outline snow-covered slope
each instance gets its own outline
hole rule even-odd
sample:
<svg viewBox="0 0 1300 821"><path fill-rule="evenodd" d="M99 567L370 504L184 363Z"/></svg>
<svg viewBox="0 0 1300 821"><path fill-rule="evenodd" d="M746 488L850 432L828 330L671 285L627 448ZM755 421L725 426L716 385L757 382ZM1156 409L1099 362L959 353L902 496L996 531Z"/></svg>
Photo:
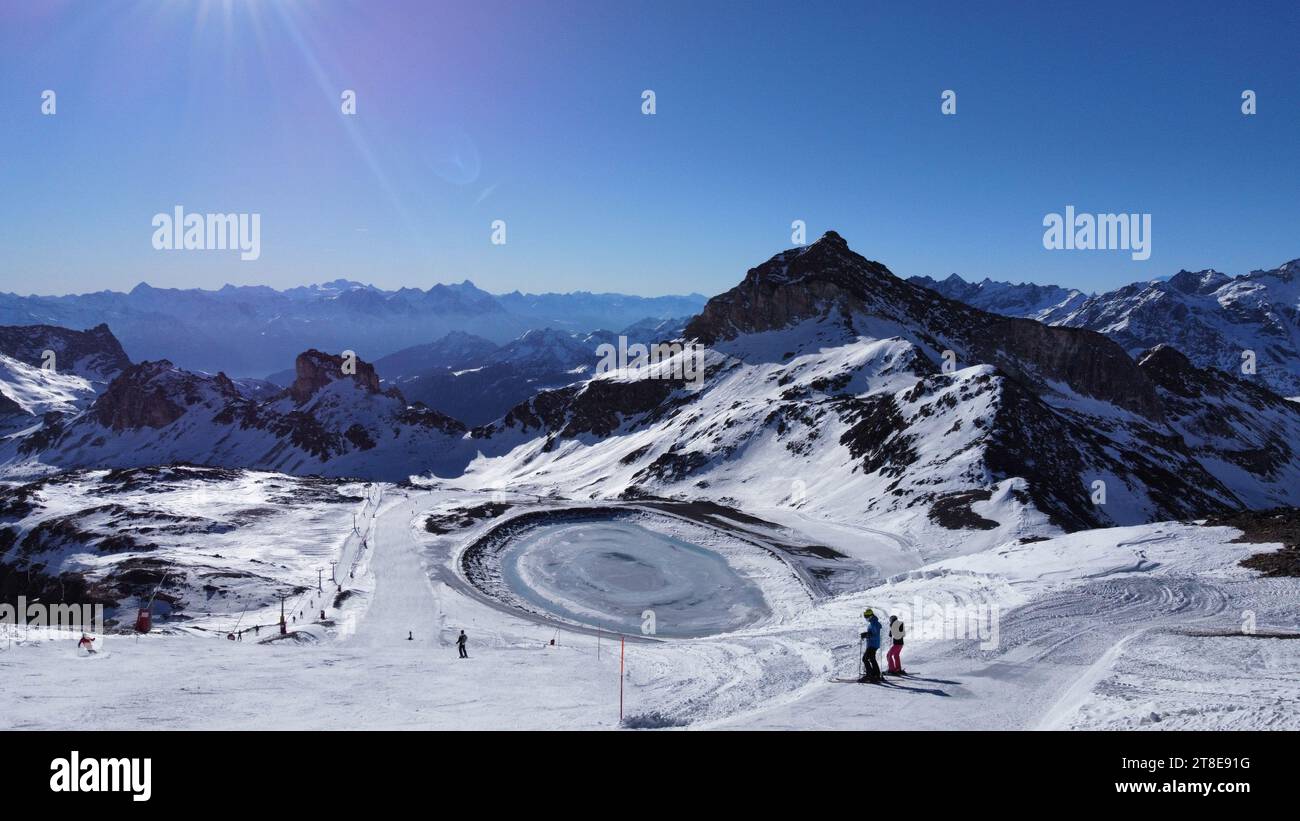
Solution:
<svg viewBox="0 0 1300 821"><path fill-rule="evenodd" d="M1231 377L1197 376L1216 385L1214 396L1178 397L1177 420L1167 416L1165 388L1143 368L1102 335L980 312L894 277L884 266L857 255L833 232L809 247L785 252L750 271L742 285L710 301L686 332L707 345L707 379L702 390L637 372L610 375L534 397L479 435L511 454L473 462L466 477L487 486L530 486L590 497L657 495L725 500L744 509L788 504L835 521L884 523L896 530L922 535L932 545L972 549L1015 535L1189 517L1261 502L1297 504L1295 409L1266 400L1268 421L1235 398ZM1212 439L1183 440L1188 417L1221 413L1224 403L1256 421ZM1241 453L1263 448L1272 460L1246 460Z"/></svg>
<svg viewBox="0 0 1300 821"><path fill-rule="evenodd" d="M76 374L44 370L0 353L0 395L13 402L16 407L16 411L31 417L39 417L48 412L68 413L89 404L96 394L95 386L90 380Z"/></svg>
<svg viewBox="0 0 1300 821"><path fill-rule="evenodd" d="M37 473L52 468L131 467L182 462L214 466L275 470L299 475L362 476L399 480L413 474L455 475L473 452L462 423L419 405L409 405L397 390L382 391L372 366L358 359L355 374L345 375L343 358L309 350L297 358L297 378L287 392L266 400L249 399L224 373L214 376L184 371L165 361L136 364L115 380L87 411L69 420L53 420L31 435L9 443L0 455L10 475Z"/></svg>
<svg viewBox="0 0 1300 821"><path fill-rule="evenodd" d="M1238 543L1234 528L1171 523L1086 532L1030 543L1006 542L980 554L929 563L865 532L843 538L851 559L878 565L880 552L906 554L906 569L827 600L791 599L761 623L726 633L683 640L593 634L555 625L469 592L454 570L463 545L492 523L475 520L447 533L427 530L426 518L455 519L483 501L480 493L383 487L382 502L358 487L334 498L366 495L361 511L378 511L361 552L349 525L356 505L298 496L295 480L244 473L212 485L213 495L195 500L189 478L160 476L156 502L144 483L133 492L92 474L42 496L72 511L103 495L172 528L147 537L181 569L193 625L201 628L102 638L107 655L91 665L76 657L73 638L57 642L29 629L0 644L0 662L26 686L0 688L0 727L32 729L362 729L590 729L626 726L793 729L1296 729L1300 646L1286 638L1298 630L1296 578L1266 578L1237 564L1264 546ZM902 663L914 675L869 688L833 680L855 676L865 606L909 625ZM265 641L279 609L265 606L265 591L309 588L288 601L288 613L320 614L302 607L315 593L313 568L341 559L356 575L341 573L347 600L324 602L325 619L297 619L289 641ZM34 687L75 693L79 709L67 710L66 700L32 697ZM260 623L262 632L237 643L209 636ZM182 528L203 523L239 525L223 534L189 535ZM457 662L454 641L461 628L468 633L469 661ZM503 507L545 507L519 494L503 494ZM269 510L247 523L244 507ZM213 574L222 565L237 573L227 580ZM88 549L79 560L108 563ZM261 564L258 552L271 550L276 561ZM206 584L233 592L207 596Z"/></svg>
<svg viewBox="0 0 1300 821"><path fill-rule="evenodd" d="M85 331L76 331L52 326L36 325L0 327L0 433L11 433L39 423L46 414L64 415L84 410L107 385L130 364L119 343L105 325Z"/></svg>
<svg viewBox="0 0 1300 821"><path fill-rule="evenodd" d="M73 471L21 485L0 487L0 593L8 603L16 597L104 605L106 619L132 623L139 599L152 599L155 618L160 625L189 625L221 630L271 624L278 607L275 593L292 591L291 608L308 589L315 594L318 567L338 557L352 534L353 516L365 508L367 491L362 485L255 472L180 466L103 471Z"/></svg>

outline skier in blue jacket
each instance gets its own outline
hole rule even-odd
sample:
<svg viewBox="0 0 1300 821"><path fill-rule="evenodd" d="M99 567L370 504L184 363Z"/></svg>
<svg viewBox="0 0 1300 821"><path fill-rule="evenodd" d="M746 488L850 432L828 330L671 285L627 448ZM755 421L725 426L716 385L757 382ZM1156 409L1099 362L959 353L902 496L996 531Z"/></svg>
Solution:
<svg viewBox="0 0 1300 821"><path fill-rule="evenodd" d="M881 682L881 672L876 657L877 652L881 645L881 639L882 625L871 608L864 610L863 617L868 621L867 630L859 635L866 640L866 648L863 658L865 673L859 681L877 683Z"/></svg>

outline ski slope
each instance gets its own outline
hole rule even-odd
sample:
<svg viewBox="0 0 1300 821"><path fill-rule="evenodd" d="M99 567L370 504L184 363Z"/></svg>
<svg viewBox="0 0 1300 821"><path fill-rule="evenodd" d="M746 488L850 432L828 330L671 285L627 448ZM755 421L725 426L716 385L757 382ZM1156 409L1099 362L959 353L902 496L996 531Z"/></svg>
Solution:
<svg viewBox="0 0 1300 821"><path fill-rule="evenodd" d="M675 726L699 729L775 729L1300 728L1300 642L1243 634L1243 613L1252 613L1260 631L1300 632L1297 579L1263 579L1235 562L1268 546L1235 544L1232 529L1167 523L1085 532L925 563L904 544L864 533L861 556L899 571L861 591L821 599L781 599L771 617L748 628L697 638L626 642L625 714L639 726ZM353 593L320 624L301 625L289 640L232 642L190 631L106 637L107 656L86 662L66 636L0 636L0 727L22 729L150 728L611 729L619 726L619 642L613 636L576 629L487 600L461 579L456 558L491 522L439 535L424 530L426 516L481 502L482 493L444 488L425 490L386 485L365 492L359 532L341 534L339 576ZM833 683L856 672L861 609L869 605L882 615L904 612L912 631L902 659L916 677L881 686ZM972 614L995 615L996 636L959 630ZM453 641L462 628L469 637L469 659L458 660ZM518 507L545 504L505 494Z"/></svg>

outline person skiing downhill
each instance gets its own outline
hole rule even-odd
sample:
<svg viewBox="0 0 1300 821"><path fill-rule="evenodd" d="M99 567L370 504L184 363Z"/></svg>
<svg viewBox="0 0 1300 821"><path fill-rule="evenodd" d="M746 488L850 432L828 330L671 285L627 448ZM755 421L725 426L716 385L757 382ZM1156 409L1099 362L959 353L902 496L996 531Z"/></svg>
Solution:
<svg viewBox="0 0 1300 821"><path fill-rule="evenodd" d="M905 675L906 671L901 668L901 652L904 644L905 628L904 623L892 614L889 619L889 631L892 641L892 645L887 653L888 673L899 675Z"/></svg>
<svg viewBox="0 0 1300 821"><path fill-rule="evenodd" d="M97 653L93 646L94 639L84 632L78 644L78 649L85 649L87 653L92 655Z"/></svg>
<svg viewBox="0 0 1300 821"><path fill-rule="evenodd" d="M467 637L463 629L462 629L457 639L457 645L459 654L459 658L468 658L466 646L467 641Z"/></svg>
<svg viewBox="0 0 1300 821"><path fill-rule="evenodd" d="M863 616L868 622L867 631L860 633L860 638L866 639L866 649L862 658L864 665L865 672L860 681L877 683L881 682L881 673L876 656L881 643L881 635L882 625L871 608L864 610Z"/></svg>

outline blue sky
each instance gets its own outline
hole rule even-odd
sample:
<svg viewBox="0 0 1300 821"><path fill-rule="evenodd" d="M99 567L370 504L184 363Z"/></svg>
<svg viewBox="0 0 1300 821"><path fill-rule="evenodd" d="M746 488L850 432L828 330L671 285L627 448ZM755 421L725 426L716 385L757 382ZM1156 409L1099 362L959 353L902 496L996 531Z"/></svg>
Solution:
<svg viewBox="0 0 1300 821"><path fill-rule="evenodd" d="M472 3L231 0L86 0L5 5L0 18L0 290L42 294L128 288L143 280L158 286L294 285L346 276L392 288L471 279L488 290L717 293L790 241L790 221L805 219L811 238L830 228L897 273L1054 282L1096 291L1186 268L1214 267L1234 274L1300 257L1300 3L889 3L557 2ZM179 203L188 210L261 213L262 257L242 262L235 253L155 251L150 220ZM1151 213L1152 257L1142 263L1119 251L1046 251L1042 218L1068 205L1090 212ZM358 92L357 116L342 116L338 96L345 87ZM1258 115L1240 114L1243 89L1258 93ZM57 115L39 113L43 89L57 91ZM942 90L957 91L957 115L940 114ZM507 221L507 245L489 242L494 219ZM657 114L641 114L641 90L657 92Z"/></svg>

